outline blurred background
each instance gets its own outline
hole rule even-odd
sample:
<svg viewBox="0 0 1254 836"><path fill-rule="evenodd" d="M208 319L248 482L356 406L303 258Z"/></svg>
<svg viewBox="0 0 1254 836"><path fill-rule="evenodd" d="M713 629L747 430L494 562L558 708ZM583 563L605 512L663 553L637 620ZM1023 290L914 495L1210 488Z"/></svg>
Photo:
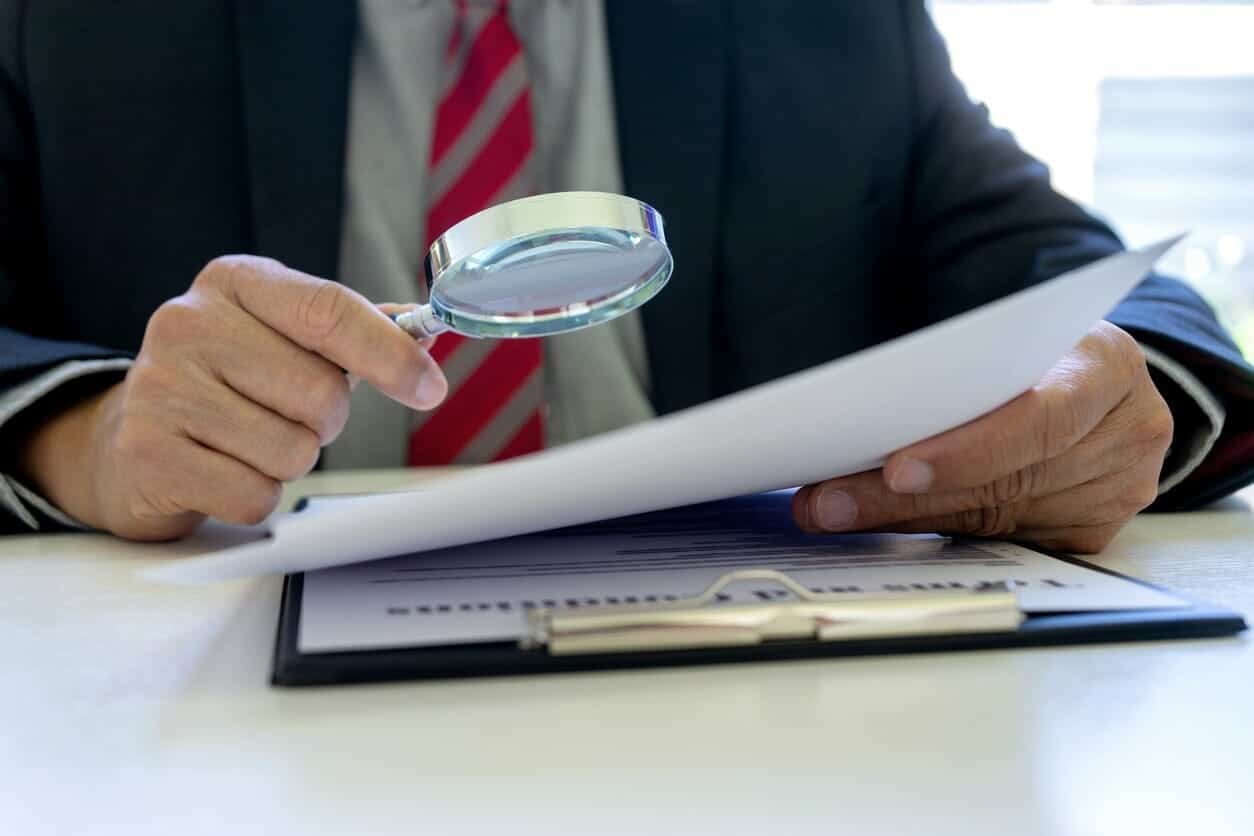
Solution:
<svg viewBox="0 0 1254 836"><path fill-rule="evenodd" d="M955 67L972 97L988 104L995 122L1013 132L1022 146L1051 166L1055 187L1099 213L1134 247L1186 229L1192 233L1163 263L1163 271L1188 280L1215 306L1249 358L1254 358L1254 0L931 0L932 12L949 45Z"/></svg>

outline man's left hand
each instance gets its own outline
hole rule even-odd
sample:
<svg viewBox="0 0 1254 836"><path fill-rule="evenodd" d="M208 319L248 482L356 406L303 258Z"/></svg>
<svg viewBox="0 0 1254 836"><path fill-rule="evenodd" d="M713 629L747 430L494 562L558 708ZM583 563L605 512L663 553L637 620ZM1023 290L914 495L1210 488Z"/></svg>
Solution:
<svg viewBox="0 0 1254 836"><path fill-rule="evenodd" d="M989 414L890 455L883 468L804 487L794 496L793 511L798 525L809 532L875 531L932 532L1021 540L1064 551L1094 553L1103 550L1125 523L1156 498L1160 471L1174 431L1171 412L1152 382L1141 349L1132 337L1114 325L1102 321L1031 390Z"/></svg>

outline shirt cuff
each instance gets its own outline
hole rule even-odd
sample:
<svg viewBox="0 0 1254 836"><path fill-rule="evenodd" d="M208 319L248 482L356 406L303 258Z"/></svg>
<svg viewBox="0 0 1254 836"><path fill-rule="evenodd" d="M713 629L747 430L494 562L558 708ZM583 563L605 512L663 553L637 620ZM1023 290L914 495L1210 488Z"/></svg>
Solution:
<svg viewBox="0 0 1254 836"><path fill-rule="evenodd" d="M69 381L93 374L124 371L133 363L129 358L111 358L107 359L67 361L34 378L0 393L0 432L18 414ZM10 475L0 472L0 509L7 510L31 528L38 530L41 526L36 511L62 526L83 530L87 528Z"/></svg>
<svg viewBox="0 0 1254 836"><path fill-rule="evenodd" d="M1178 430L1172 445L1171 459L1173 463L1170 470L1164 469L1159 481L1159 495L1163 494L1175 487L1197 468L1211 451L1222 432L1227 417L1224 406L1205 384L1183 365L1155 348L1141 343L1141 347L1149 367L1174 383L1184 395L1191 399L1204 419L1203 425L1196 427L1188 437L1181 437Z"/></svg>

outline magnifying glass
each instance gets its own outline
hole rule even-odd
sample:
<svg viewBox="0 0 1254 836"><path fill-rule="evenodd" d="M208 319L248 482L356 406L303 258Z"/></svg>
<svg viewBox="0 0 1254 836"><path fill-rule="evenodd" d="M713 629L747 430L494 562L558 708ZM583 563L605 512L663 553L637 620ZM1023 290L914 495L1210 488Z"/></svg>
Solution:
<svg viewBox="0 0 1254 836"><path fill-rule="evenodd" d="M665 241L662 215L645 203L622 195L594 192L561 192L526 197L490 207L455 224L431 244L424 263L430 303L393 317L399 326L418 339L450 331L470 337L508 338L544 336L571 331L610 320L642 305L659 292L672 274L673 260Z"/></svg>

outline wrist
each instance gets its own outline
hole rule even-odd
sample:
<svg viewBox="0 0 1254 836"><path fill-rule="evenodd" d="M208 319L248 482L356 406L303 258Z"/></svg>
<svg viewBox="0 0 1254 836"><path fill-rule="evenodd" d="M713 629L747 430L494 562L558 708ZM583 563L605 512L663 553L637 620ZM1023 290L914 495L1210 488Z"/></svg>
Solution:
<svg viewBox="0 0 1254 836"><path fill-rule="evenodd" d="M115 383L109 387L72 402L57 411L44 414L38 424L30 427L18 444L16 460L16 475L24 483L69 516L86 525L99 528L103 525L100 518L97 485L97 442L103 422L102 417L107 406L120 391L122 383Z"/></svg>

